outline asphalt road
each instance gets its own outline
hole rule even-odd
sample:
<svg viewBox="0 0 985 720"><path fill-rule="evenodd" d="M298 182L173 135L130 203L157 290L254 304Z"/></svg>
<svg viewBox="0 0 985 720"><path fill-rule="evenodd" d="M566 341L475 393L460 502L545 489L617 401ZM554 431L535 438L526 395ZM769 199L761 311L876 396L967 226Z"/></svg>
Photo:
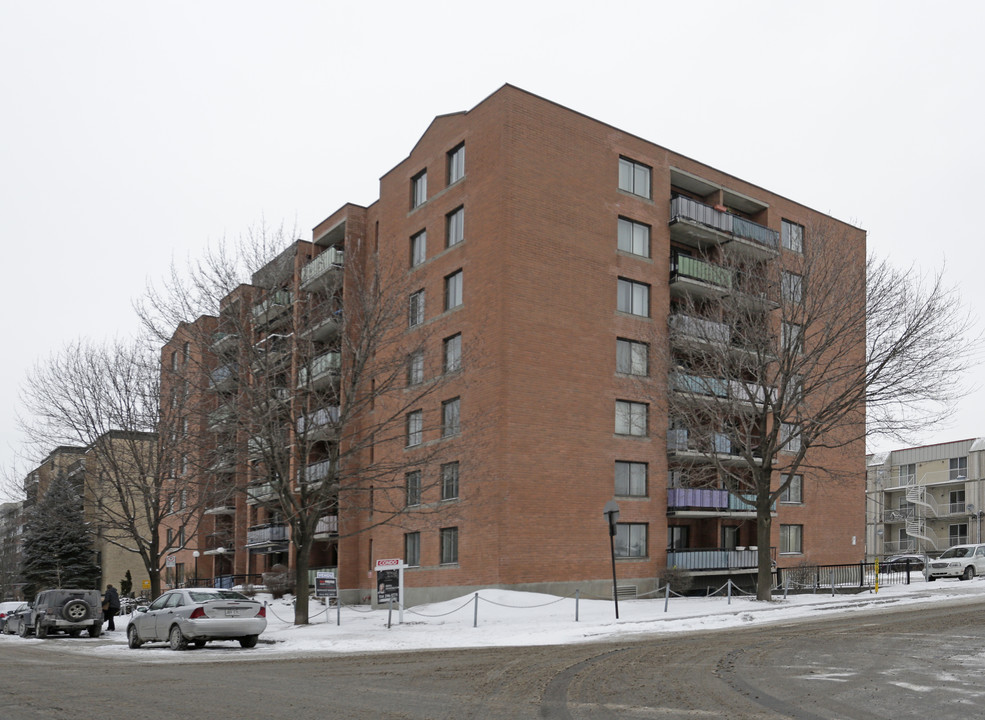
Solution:
<svg viewBox="0 0 985 720"><path fill-rule="evenodd" d="M664 635L616 643L330 656L322 654L251 661L247 651L231 649L229 661L197 661L193 650L165 662L94 657L67 637L40 643L5 637L0 644L0 720L119 718L150 720L182 718L296 719L327 718L487 720L533 718L577 719L640 718L831 719L838 718L978 718L985 714L985 599L972 598L916 608L887 606L814 620L681 635Z"/></svg>

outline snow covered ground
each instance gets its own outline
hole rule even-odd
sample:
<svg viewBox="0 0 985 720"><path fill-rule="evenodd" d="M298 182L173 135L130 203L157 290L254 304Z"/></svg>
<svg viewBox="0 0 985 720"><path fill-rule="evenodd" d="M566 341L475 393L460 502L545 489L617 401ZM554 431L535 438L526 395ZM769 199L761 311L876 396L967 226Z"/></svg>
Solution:
<svg viewBox="0 0 985 720"><path fill-rule="evenodd" d="M836 612L852 612L904 605L925 605L930 613L934 605L959 599L985 596L985 579L977 578L969 583L949 579L927 584L919 574L910 586L896 585L854 595L809 594L792 596L769 603L758 602L747 596L697 598L671 597L665 610L665 598L620 600L618 621L611 601L581 599L577 605L574 598L489 589L444 602L405 609L403 624L398 623L398 611L374 610L366 606L342 607L341 614L312 602L311 625L294 627L290 601L268 599L268 626L255 649L243 649L235 642L211 643L204 648L173 653L165 644L152 644L130 651L124 638L128 616L117 617L117 631L93 640L86 638L56 640L61 650L75 649L100 656L137 657L142 661L161 662L214 661L218 659L256 660L266 656L296 656L309 653L352 653L476 647L546 645L624 639L648 635L713 630L757 623L782 622ZM53 641L2 635L0 644Z"/></svg>

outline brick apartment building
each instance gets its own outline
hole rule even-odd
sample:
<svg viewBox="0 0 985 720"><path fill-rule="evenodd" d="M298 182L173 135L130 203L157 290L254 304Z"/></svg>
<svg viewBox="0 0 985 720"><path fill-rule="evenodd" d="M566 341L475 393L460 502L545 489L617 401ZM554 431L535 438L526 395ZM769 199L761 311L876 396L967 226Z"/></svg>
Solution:
<svg viewBox="0 0 985 720"><path fill-rule="evenodd" d="M713 264L722 245L745 248L751 263L783 263L812 241L803 230L819 221L838 224L847 259L864 257L864 232L701 163L507 84L470 110L437 117L405 158L381 177L379 199L367 207L346 204L315 228L311 243L299 241L223 302L219 318L200 318L219 332L202 352L202 366L210 369L211 417L200 453L201 480L223 501L206 509L207 524L183 552L199 548L199 564L222 548L223 569L211 564L199 574L260 573L276 562L295 563L283 517L264 503L263 461L241 429L221 440L222 418L244 402L234 383L260 383L256 367L247 373L243 354L259 348L291 395L317 372L345 376L347 363L331 319L374 263L400 267L392 287L399 287L407 318L389 354L409 356L408 385L443 378L432 398L406 409L405 437L384 439L352 456L400 467L406 460L440 449L432 461L406 473L407 493L399 498L371 487L368 502L338 498L338 507L321 519L310 568L336 568L346 601L373 597L375 560L403 557L409 603L445 598L487 586L604 595L611 591L608 531L602 509L614 496L622 509L616 541L618 584L648 592L667 565L686 565L695 575L753 577L756 516L744 499L712 483L689 488L687 473L709 453L731 454L728 438L719 432L712 447L693 446L663 408L665 344L682 302L711 288L728 292ZM863 558L865 446L860 439L836 450L812 449L810 465L831 468L849 481L825 485L806 471L776 507L771 540L777 564L857 562ZM290 470L300 487L337 458L337 437L321 437ZM294 419L301 405L337 419L340 406L290 399ZM253 329L249 341L223 327L233 317L245 317ZM317 362L300 369L292 357L303 340ZM164 351L164 364L185 342L178 333ZM424 351L419 378L411 348L418 339ZM373 412L400 411L398 400L388 397ZM285 443L294 443L301 426L288 420Z"/></svg>

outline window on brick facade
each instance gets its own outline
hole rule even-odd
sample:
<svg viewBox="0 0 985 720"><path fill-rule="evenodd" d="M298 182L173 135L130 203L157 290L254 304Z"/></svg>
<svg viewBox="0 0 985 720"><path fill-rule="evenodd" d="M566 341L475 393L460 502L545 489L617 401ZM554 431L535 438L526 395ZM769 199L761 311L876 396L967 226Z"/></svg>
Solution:
<svg viewBox="0 0 985 720"><path fill-rule="evenodd" d="M803 253L804 229L802 225L786 220L781 220L781 240L783 248L799 253Z"/></svg>
<svg viewBox="0 0 985 720"><path fill-rule="evenodd" d="M651 195L651 168L645 165L624 157L619 157L619 189L649 199Z"/></svg>
<svg viewBox="0 0 985 720"><path fill-rule="evenodd" d="M647 497L647 463L637 462L615 461L615 495L630 497Z"/></svg>
<svg viewBox="0 0 985 720"><path fill-rule="evenodd" d="M798 524L780 524L780 554L802 554L803 550L803 526Z"/></svg>
<svg viewBox="0 0 985 720"><path fill-rule="evenodd" d="M648 375L648 344L624 339L617 339L617 372L621 374L644 376Z"/></svg>
<svg viewBox="0 0 985 720"><path fill-rule="evenodd" d="M418 410L407 414L406 418L407 432L407 446L410 447L420 445L422 441L423 431L423 411Z"/></svg>
<svg viewBox="0 0 985 720"><path fill-rule="evenodd" d="M449 310L461 305L463 301L463 271L459 270L445 278L445 310Z"/></svg>
<svg viewBox="0 0 985 720"><path fill-rule="evenodd" d="M425 291L421 290L412 294L409 301L409 325L413 327L424 322L425 314Z"/></svg>
<svg viewBox="0 0 985 720"><path fill-rule="evenodd" d="M650 226L623 218L618 218L617 246L618 250L644 257L650 257Z"/></svg>
<svg viewBox="0 0 985 720"><path fill-rule="evenodd" d="M424 356L423 351L418 351L408 356L408 385L414 385L422 383L424 379Z"/></svg>
<svg viewBox="0 0 985 720"><path fill-rule="evenodd" d="M789 485L780 495L779 502L787 504L801 504L803 501L803 477L799 474L793 475ZM784 473L781 477L781 482L786 482L789 476Z"/></svg>
<svg viewBox="0 0 985 720"><path fill-rule="evenodd" d="M446 246L449 247L456 245L464 240L464 208L460 207L446 216Z"/></svg>
<svg viewBox="0 0 985 720"><path fill-rule="evenodd" d="M421 504L421 471L414 471L405 474L406 506L416 506Z"/></svg>
<svg viewBox="0 0 985 720"><path fill-rule="evenodd" d="M450 527L440 529L440 564L454 564L458 563L459 535L457 527Z"/></svg>
<svg viewBox="0 0 985 720"><path fill-rule="evenodd" d="M803 302L803 276L791 272L783 271L781 278L781 297L784 302L799 304Z"/></svg>
<svg viewBox="0 0 985 720"><path fill-rule="evenodd" d="M422 264L426 259L426 252L427 234L424 229L411 237L410 242L411 266L413 267Z"/></svg>
<svg viewBox="0 0 985 720"><path fill-rule="evenodd" d="M622 312L644 317L649 317L649 285L619 277L618 284L617 309Z"/></svg>
<svg viewBox="0 0 985 720"><path fill-rule="evenodd" d="M648 406L644 403L625 401L615 401L615 433L620 435L647 436L647 426Z"/></svg>
<svg viewBox="0 0 985 720"><path fill-rule="evenodd" d="M412 178L411 186L412 194L411 207L416 208L423 204L427 199L427 172L423 171Z"/></svg>
<svg viewBox="0 0 985 720"><path fill-rule="evenodd" d="M460 431L460 398L455 398L442 403L442 437L447 437L457 435Z"/></svg>
<svg viewBox="0 0 985 720"><path fill-rule="evenodd" d="M801 426L797 423L781 423L780 436L781 450L795 453L800 451L801 447Z"/></svg>
<svg viewBox="0 0 985 720"><path fill-rule="evenodd" d="M416 567L420 565L420 532L413 532L404 534L404 561L406 565Z"/></svg>
<svg viewBox="0 0 985 720"><path fill-rule="evenodd" d="M614 540L614 552L616 557L625 558L642 558L647 557L647 524L641 523L617 523L616 528L616 534Z"/></svg>
<svg viewBox="0 0 985 720"><path fill-rule="evenodd" d="M797 323L783 321L781 331L782 352L789 354L802 354L804 349L803 326Z"/></svg>
<svg viewBox="0 0 985 720"><path fill-rule="evenodd" d="M463 142L447 153L448 162L447 164L448 170L448 185L453 184L463 178L465 173L465 146Z"/></svg>
<svg viewBox="0 0 985 720"><path fill-rule="evenodd" d="M441 500L447 500L457 499L459 496L459 463L457 462L446 463L441 466L441 479L442 483Z"/></svg>
<svg viewBox="0 0 985 720"><path fill-rule="evenodd" d="M455 372L461 369L462 355L462 335L460 333L445 339L443 342L444 358L444 373L450 373Z"/></svg>

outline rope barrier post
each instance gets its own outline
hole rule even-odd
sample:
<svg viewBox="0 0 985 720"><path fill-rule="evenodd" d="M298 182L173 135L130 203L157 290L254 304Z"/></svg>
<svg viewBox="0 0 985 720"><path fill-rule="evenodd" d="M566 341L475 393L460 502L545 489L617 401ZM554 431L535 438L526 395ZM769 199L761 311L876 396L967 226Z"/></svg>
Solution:
<svg viewBox="0 0 985 720"><path fill-rule="evenodd" d="M342 605L340 596L336 599L337 619L337 626L340 626L341 622L341 605Z"/></svg>
<svg viewBox="0 0 985 720"><path fill-rule="evenodd" d="M728 600L727 604L731 606L732 592L732 582L730 577L727 583L727 594Z"/></svg>
<svg viewBox="0 0 985 720"><path fill-rule="evenodd" d="M831 593L831 598L835 597L835 573L833 567L830 571Z"/></svg>
<svg viewBox="0 0 985 720"><path fill-rule="evenodd" d="M575 622L579 622L579 596L580 590L576 588L575 597Z"/></svg>
<svg viewBox="0 0 985 720"><path fill-rule="evenodd" d="M477 628L478 606L479 595L477 591L474 595L474 601L475 605L474 610L474 615L473 628Z"/></svg>
<svg viewBox="0 0 985 720"><path fill-rule="evenodd" d="M670 586L668 582L665 586L665 602L664 613L668 612L669 602Z"/></svg>
<svg viewBox="0 0 985 720"><path fill-rule="evenodd" d="M390 629L392 624L392 618L393 600L391 596L388 600L388 617L387 628Z"/></svg>
<svg viewBox="0 0 985 720"><path fill-rule="evenodd" d="M784 600L786 600L788 595L789 585L790 580L789 575L785 575L784 588Z"/></svg>

